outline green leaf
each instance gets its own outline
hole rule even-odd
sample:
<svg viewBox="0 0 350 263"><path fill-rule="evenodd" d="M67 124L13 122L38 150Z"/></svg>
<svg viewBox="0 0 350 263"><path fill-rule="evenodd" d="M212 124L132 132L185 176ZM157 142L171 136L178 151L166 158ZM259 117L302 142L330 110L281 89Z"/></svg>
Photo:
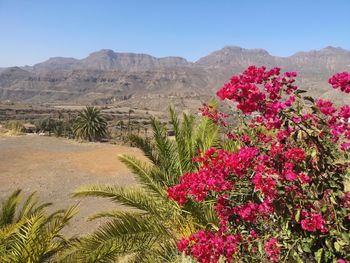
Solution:
<svg viewBox="0 0 350 263"><path fill-rule="evenodd" d="M347 246L348 244L349 243L342 240L339 240L334 243L334 248L335 246L336 251L340 252L343 251L344 246Z"/></svg>
<svg viewBox="0 0 350 263"><path fill-rule="evenodd" d="M324 214L328 209L328 207L327 206L323 206L321 209L321 210Z"/></svg>
<svg viewBox="0 0 350 263"><path fill-rule="evenodd" d="M302 248L304 252L311 253L310 244L308 241L307 242L303 242L302 244Z"/></svg>
<svg viewBox="0 0 350 263"><path fill-rule="evenodd" d="M332 195L331 197L330 195L330 200L333 204L337 205L338 204Z"/></svg>
<svg viewBox="0 0 350 263"><path fill-rule="evenodd" d="M320 263L322 262L323 248L321 248L316 252L314 253L316 261L318 262L316 263Z"/></svg>
<svg viewBox="0 0 350 263"><path fill-rule="evenodd" d="M350 237L349 233L343 232L342 231L341 235L343 239L349 243L350 243Z"/></svg>
<svg viewBox="0 0 350 263"><path fill-rule="evenodd" d="M314 159L316 159L317 155L317 150L313 149L312 149L311 153L311 157Z"/></svg>
<svg viewBox="0 0 350 263"><path fill-rule="evenodd" d="M295 219L297 223L300 221L300 217L301 211L302 210L298 209L296 214Z"/></svg>
<svg viewBox="0 0 350 263"><path fill-rule="evenodd" d="M258 249L261 255L265 254L264 253L263 245L262 241L259 241L258 244Z"/></svg>
<svg viewBox="0 0 350 263"><path fill-rule="evenodd" d="M335 250L338 252L340 252L342 248L341 244L339 242L335 242L334 245Z"/></svg>
<svg viewBox="0 0 350 263"><path fill-rule="evenodd" d="M299 252L299 253L303 253L303 249L301 245L299 244L297 247L297 248Z"/></svg>
<svg viewBox="0 0 350 263"><path fill-rule="evenodd" d="M292 257L294 258L292 259L295 259L297 263L304 263L302 259L300 257L297 251L293 251Z"/></svg>

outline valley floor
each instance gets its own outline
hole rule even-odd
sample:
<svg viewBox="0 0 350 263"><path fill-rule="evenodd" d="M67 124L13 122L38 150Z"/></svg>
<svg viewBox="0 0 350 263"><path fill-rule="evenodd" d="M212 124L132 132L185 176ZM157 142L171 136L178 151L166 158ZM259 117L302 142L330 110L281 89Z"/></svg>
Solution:
<svg viewBox="0 0 350 263"><path fill-rule="evenodd" d="M79 211L78 215L73 219L69 227L65 232L70 235L81 234L92 228L97 226L100 222L86 222L86 217L98 211L107 210L117 206L105 200L91 198L80 199L71 197L72 191L81 185L94 184L106 184L129 185L136 184L132 175L128 170L117 158L118 154L128 154L141 157L141 153L137 149L129 147L97 143L80 143L72 140L50 137L34 135L25 135L27 136L7 137L0 137L0 201L18 188L22 189L24 194L28 194L36 190L42 201L49 202L53 202L52 209L56 210L68 207L70 205L80 202Z"/></svg>

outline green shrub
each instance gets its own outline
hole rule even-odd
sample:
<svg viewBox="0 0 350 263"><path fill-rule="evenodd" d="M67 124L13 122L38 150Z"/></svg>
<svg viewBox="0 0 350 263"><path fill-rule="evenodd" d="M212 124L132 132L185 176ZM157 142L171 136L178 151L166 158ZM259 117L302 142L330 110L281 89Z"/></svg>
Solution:
<svg viewBox="0 0 350 263"><path fill-rule="evenodd" d="M23 122L14 120L13 121L9 121L5 123L4 127L12 132L12 133L19 134L23 131Z"/></svg>
<svg viewBox="0 0 350 263"><path fill-rule="evenodd" d="M106 137L108 132L107 127L107 122L98 109L94 107L86 106L86 108L79 113L73 124L73 130L75 137L81 139L91 141L96 141Z"/></svg>

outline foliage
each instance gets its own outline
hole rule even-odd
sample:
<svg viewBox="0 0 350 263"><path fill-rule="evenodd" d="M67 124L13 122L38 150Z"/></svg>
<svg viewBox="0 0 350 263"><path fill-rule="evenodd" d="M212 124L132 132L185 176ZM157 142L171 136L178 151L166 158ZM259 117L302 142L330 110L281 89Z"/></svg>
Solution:
<svg viewBox="0 0 350 263"><path fill-rule="evenodd" d="M53 133L57 137L69 136L72 132L71 125L72 127L72 123L69 122L71 121L61 119L57 119L49 117L46 117L35 122L35 126L36 126L38 131L42 132L46 132Z"/></svg>
<svg viewBox="0 0 350 263"><path fill-rule="evenodd" d="M39 203L34 192L20 205L21 197L21 190L17 190L2 203L0 215L0 262L19 262L27 263L48 262L66 247L67 240L62 237L60 232L67 224L74 214L74 207L67 210L57 211L46 216L45 209L51 203Z"/></svg>
<svg viewBox="0 0 350 263"><path fill-rule="evenodd" d="M46 117L41 119L40 119L35 122L35 125L40 132L53 132L54 129L56 125L56 120L50 117Z"/></svg>
<svg viewBox="0 0 350 263"><path fill-rule="evenodd" d="M197 171L198 165L190 161L198 150L205 151L209 148L218 145L218 128L209 118L202 118L197 126L194 117L190 115L183 115L182 123L173 109L170 109L172 124L175 134L175 138L168 138L166 127L154 118L150 119L153 130L153 141L133 134L130 138L133 144L143 151L148 161L142 161L130 156L123 155L118 158L126 164L136 177L139 183L139 187L99 186L99 185L83 187L74 192L77 197L93 196L106 198L116 203L132 208L126 211L114 210L99 213L91 218L107 218L107 222L94 232L71 246L71 248L62 259L63 262L114 262L118 260L124 260L128 262L172 262L176 260L181 260L181 256L176 249L176 241L180 236L188 234L200 228L216 222L211 204L201 204L189 203L181 209L177 203L167 198L167 191L168 187L179 182L179 177L183 172Z"/></svg>
<svg viewBox="0 0 350 263"><path fill-rule="evenodd" d="M86 106L86 108L81 111L78 115L74 122L73 127L73 131L76 137L80 139L91 141L95 141L104 138L107 134L107 123L101 113L98 109L94 107Z"/></svg>
<svg viewBox="0 0 350 263"><path fill-rule="evenodd" d="M13 133L16 134L20 134L23 130L23 123L21 121L17 121L14 120L10 121L9 121L5 123L4 127L9 130Z"/></svg>
<svg viewBox="0 0 350 263"><path fill-rule="evenodd" d="M230 82L224 85L217 94L220 98L234 102L238 110L243 114L240 127L232 128L225 119L226 116L209 107L205 106L202 112L224 126L230 139L229 146L224 149L211 149L198 155L194 160L200 167L199 171L185 172L178 183L168 189L169 197L183 206L194 201L200 203L215 202L216 217L220 220L219 228L208 226L180 239L177 248L201 262L217 262L221 260L232 262L350 262L350 192L345 191L345 182L349 176L350 124L350 107L346 105L336 109L331 102L302 96L304 92L295 86L296 72L287 72L281 75L279 67L267 71L264 67L258 68L252 65L241 75L232 77ZM350 73L343 72L332 77L328 83L346 93L350 93Z"/></svg>

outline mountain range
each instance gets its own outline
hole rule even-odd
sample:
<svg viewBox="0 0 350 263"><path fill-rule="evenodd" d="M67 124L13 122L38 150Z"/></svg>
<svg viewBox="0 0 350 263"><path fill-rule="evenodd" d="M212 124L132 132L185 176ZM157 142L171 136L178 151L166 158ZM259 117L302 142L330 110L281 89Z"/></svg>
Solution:
<svg viewBox="0 0 350 263"><path fill-rule="evenodd" d="M215 96L215 91L234 74L238 74L250 65L272 67L279 66L284 71L298 71L298 84L301 89L307 90L310 95L330 99L338 103L350 103L350 98L331 88L327 83L328 78L336 72L350 71L350 51L341 48L327 47L320 50L305 52L300 52L288 57L278 57L270 55L265 49L248 49L232 46L227 46L204 57L195 62L190 62L180 57L169 57L157 58L146 54L124 53L119 53L106 49L95 52L82 59L55 57L31 66L4 68L0 69L0 101L8 100L20 103L39 104L114 104L122 106L162 110L171 102L181 108L196 108L200 106L201 102Z"/></svg>

